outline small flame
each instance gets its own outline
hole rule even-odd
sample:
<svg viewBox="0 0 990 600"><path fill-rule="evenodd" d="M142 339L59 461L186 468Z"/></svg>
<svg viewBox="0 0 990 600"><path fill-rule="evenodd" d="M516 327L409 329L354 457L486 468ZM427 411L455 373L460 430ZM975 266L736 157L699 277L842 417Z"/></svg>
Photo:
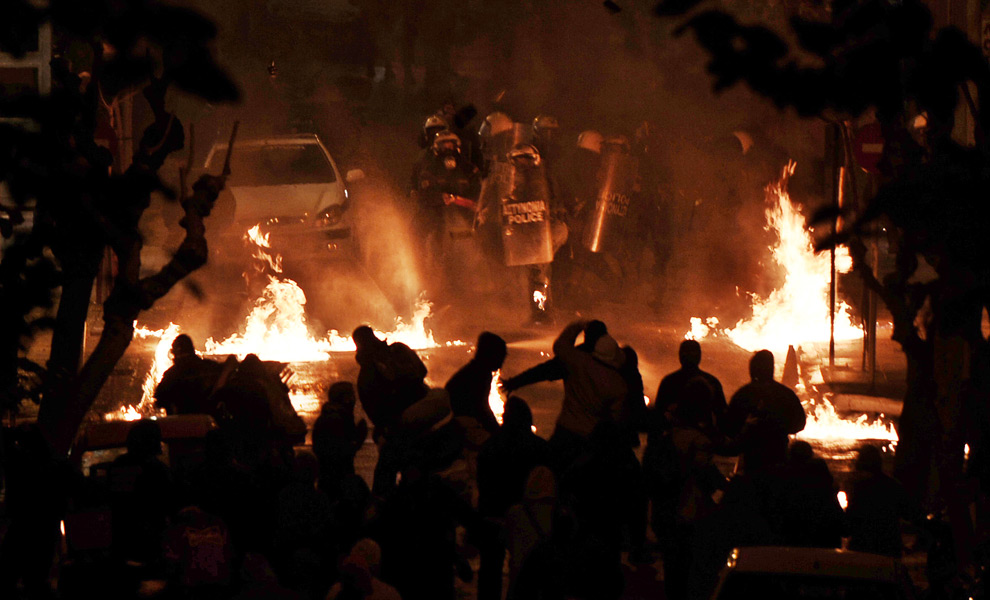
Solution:
<svg viewBox="0 0 990 600"><path fill-rule="evenodd" d="M537 306L540 311L545 311L545 305L547 298L546 294L542 291L536 289L533 293L533 301Z"/></svg>
<svg viewBox="0 0 990 600"><path fill-rule="evenodd" d="M703 339L715 331L719 322L718 317L709 317L703 321L699 316L690 318L691 328L684 336L684 340L698 340Z"/></svg>
<svg viewBox="0 0 990 600"><path fill-rule="evenodd" d="M134 421L142 419L144 415L137 411L136 407L128 405L130 406L124 406L115 411L104 414L104 419L107 421Z"/></svg>
<svg viewBox="0 0 990 600"><path fill-rule="evenodd" d="M500 379L500 370L496 370L493 374L490 386L489 399L489 405L496 418L500 426L503 422L504 406L506 399ZM535 434L535 426L533 430Z"/></svg>
<svg viewBox="0 0 990 600"><path fill-rule="evenodd" d="M271 247L269 240L270 234L266 233L262 234L260 223L247 231L245 235L245 239L250 241L257 246L254 257L268 266L274 273L282 273L282 258L280 254L273 257L269 251Z"/></svg>
<svg viewBox="0 0 990 600"><path fill-rule="evenodd" d="M846 510L848 506L848 500L846 492L840 490L837 494L837 499L840 506L844 510Z"/></svg>

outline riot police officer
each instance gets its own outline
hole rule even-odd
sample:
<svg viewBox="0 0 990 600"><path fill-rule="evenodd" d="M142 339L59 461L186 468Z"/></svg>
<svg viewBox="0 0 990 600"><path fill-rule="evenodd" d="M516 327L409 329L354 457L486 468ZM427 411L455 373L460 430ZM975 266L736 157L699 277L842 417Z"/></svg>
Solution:
<svg viewBox="0 0 990 600"><path fill-rule="evenodd" d="M480 186L478 169L462 157L460 139L448 130L443 130L435 135L429 152L425 153L414 169L412 180L412 192L417 230L427 247L427 255L437 259L442 257L445 247L447 213L462 214L469 224L473 220Z"/></svg>
<svg viewBox="0 0 990 600"><path fill-rule="evenodd" d="M507 156L512 169L510 193L501 200L501 219L505 264L510 267L525 266L528 270L526 299L530 309L531 320L535 322L549 322L551 305L551 265L555 253L567 239L567 228L563 221L554 218L548 181L538 149L533 144L516 144Z"/></svg>

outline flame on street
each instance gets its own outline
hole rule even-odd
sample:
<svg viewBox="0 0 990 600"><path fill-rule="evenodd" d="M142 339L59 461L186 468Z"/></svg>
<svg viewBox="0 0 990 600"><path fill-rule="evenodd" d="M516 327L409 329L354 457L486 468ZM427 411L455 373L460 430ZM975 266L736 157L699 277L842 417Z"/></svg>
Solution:
<svg viewBox="0 0 990 600"><path fill-rule="evenodd" d="M243 331L218 342L211 338L205 342L206 354L215 356L232 354L242 358L248 354L256 354L260 359L284 362L312 362L329 360L330 353L355 351L356 347L351 337L332 329L322 338L315 337L308 326L305 310L306 298L302 289L293 280L270 277L269 282L247 318ZM440 347L425 323L431 312L431 303L421 297L408 323L398 316L393 330L387 332L375 331L377 336L391 342L401 342L416 350ZM464 344L460 342L448 342L447 346Z"/></svg>
<svg viewBox="0 0 990 600"><path fill-rule="evenodd" d="M797 346L828 342L830 337L829 290L831 276L831 260L828 253L816 253L804 217L792 202L787 189L788 182L797 164L792 161L784 168L780 179L767 186L766 229L776 232L777 242L769 249L774 262L784 273L784 283L765 299L753 294L752 317L739 321L732 329L722 330L717 328L718 318L692 317L691 327L684 337L697 340L716 335L728 337L734 344L751 352L765 348L774 352L779 367L789 345ZM883 416L871 423L865 414L855 419L844 419L837 414L826 393L816 400L805 393L805 410L808 415L807 426L797 437L825 441L876 439L896 442L898 438L893 425L884 422ZM849 306L840 300L835 309L835 340L840 341L862 339L863 329L852 322ZM836 248L837 272L846 272L851 269L851 259L846 248Z"/></svg>
<svg viewBox="0 0 990 600"><path fill-rule="evenodd" d="M154 392L157 385L164 373L172 364L170 352L172 343L180 333L180 327L172 322L165 329L153 330L143 327L138 327L135 322L134 338L143 339L154 338L158 339L151 367L142 384L142 398L137 405L127 405L104 415L104 419L108 421L119 420L133 421L148 416L159 416L161 412L155 410L154 401Z"/></svg>
<svg viewBox="0 0 990 600"><path fill-rule="evenodd" d="M797 164L791 161L784 169L780 180L769 185L766 190L769 205L766 211L767 229L776 232L777 241L770 249L773 260L784 272L784 283L766 298L753 296L753 317L739 322L724 333L737 345L750 351L766 348L776 351L785 351L788 345L828 342L830 337L829 292L831 263L828 253L816 253L803 216L792 202L787 190L787 183ZM862 339L862 328L852 323L849 306L839 300L835 313L835 337L836 341ZM852 265L846 248L838 248L836 264L848 270Z"/></svg>

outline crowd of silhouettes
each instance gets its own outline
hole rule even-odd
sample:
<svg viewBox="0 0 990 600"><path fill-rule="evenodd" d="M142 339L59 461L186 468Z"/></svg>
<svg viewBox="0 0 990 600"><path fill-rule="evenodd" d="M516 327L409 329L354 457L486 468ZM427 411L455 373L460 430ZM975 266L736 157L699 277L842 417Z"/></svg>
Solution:
<svg viewBox="0 0 990 600"><path fill-rule="evenodd" d="M161 422L147 419L133 423L127 435L126 452L86 477L51 453L35 426L5 432L6 503L12 522L0 549L0 596L51 597L51 564L59 559L57 596L124 598L140 593L166 598L454 599L458 580L475 584L478 599L607 599L660 591L632 590L630 573L645 568L667 599L698 598L709 594L729 550L738 545L840 546L846 536L849 549L901 556L901 521L918 513L898 483L883 473L882 452L868 445L860 451L848 488L848 511L838 506L836 480L808 442L788 440L805 426L805 413L794 391L774 380L774 358L768 350L755 353L750 362L751 380L726 401L719 379L701 369L701 345L685 340L679 348L680 368L662 378L653 403L646 404L636 351L615 341L602 321L577 321L566 326L553 343L553 358L504 381L509 396L499 418L488 401L493 379L508 355L506 340L491 332L480 333L473 357L440 389L427 385L427 367L406 344L381 340L366 326L354 331L358 380L333 382L311 431L311 447L303 444L279 366L251 356L218 364L196 357L190 338L181 335L173 344L174 366L165 373L155 397L168 414L207 413L219 426L206 434L196 461L164 460ZM563 401L549 440L535 433L530 405L516 394L529 383L563 380ZM375 444L379 455L370 487L355 468L355 458L366 442ZM734 473L719 467L718 456L737 457ZM61 520L69 530L59 552ZM654 565L663 559L663 584ZM358 403L370 424L355 414ZM641 435L647 443L637 457Z"/></svg>

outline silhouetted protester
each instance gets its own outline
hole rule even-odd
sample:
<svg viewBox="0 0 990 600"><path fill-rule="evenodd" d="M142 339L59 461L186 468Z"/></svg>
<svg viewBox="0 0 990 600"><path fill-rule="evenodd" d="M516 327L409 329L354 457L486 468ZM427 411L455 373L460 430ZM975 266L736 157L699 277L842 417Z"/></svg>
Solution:
<svg viewBox="0 0 990 600"><path fill-rule="evenodd" d="M849 526L849 549L901 558L903 548L900 520L911 521L918 517L919 510L899 482L883 473L882 454L876 446L866 445L859 450L855 465L855 472L849 488L846 513Z"/></svg>
<svg viewBox="0 0 990 600"><path fill-rule="evenodd" d="M152 562L159 558L162 545L162 537L168 518L174 511L173 479L169 468L157 458L162 454L162 439L161 428L156 420L143 419L134 423L129 430L126 443L127 451L112 462L108 476L112 522L113 550L118 557L139 562Z"/></svg>
<svg viewBox="0 0 990 600"><path fill-rule="evenodd" d="M450 398L451 408L455 417L465 416L477 420L486 431L493 433L498 430L499 424L489 404L489 395L494 372L501 368L507 355L507 349L505 341L497 335L489 332L482 332L478 337L475 354L471 361L452 376L445 386Z"/></svg>
<svg viewBox="0 0 990 600"><path fill-rule="evenodd" d="M651 427L661 429L664 425L664 415L672 404L676 402L680 392L688 382L695 378L702 378L712 390L711 405L704 408L706 413L712 413L711 426L716 426L726 410L726 401L721 383L716 377L700 369L702 354L700 343L694 340L684 340L679 347L679 359L681 368L665 376L661 381L657 391L655 399L650 408L650 415Z"/></svg>
<svg viewBox="0 0 990 600"><path fill-rule="evenodd" d="M5 431L4 440L7 445L4 451L6 478L5 519L10 521L0 546L0 598L18 598L17 585L20 580L28 597L46 598L52 596L48 575L54 558L59 534L59 524L65 513L72 486L72 473L68 465L57 460L37 425L32 424Z"/></svg>
<svg viewBox="0 0 990 600"><path fill-rule="evenodd" d="M208 513L222 517L230 530L233 543L241 548L257 546L248 540L257 533L255 523L256 514L261 509L256 488L247 469L235 461L232 448L225 431L218 429L208 432L205 438L205 450L204 461L190 472L184 504L198 506Z"/></svg>
<svg viewBox="0 0 990 600"><path fill-rule="evenodd" d="M623 531L631 511L630 500L635 498L639 481L639 465L622 427L613 419L603 419L596 426L584 445L582 451L559 476L558 496L561 506L573 515L573 530L566 542L568 549L568 592L583 598L618 598L623 588L621 563Z"/></svg>
<svg viewBox="0 0 990 600"><path fill-rule="evenodd" d="M846 527L844 514L836 496L837 490L832 476L825 461L815 455L812 446L805 441L797 440L792 443L788 451L788 458L780 472L776 493L771 502L777 506L780 534L786 545L833 548L841 546L841 539Z"/></svg>
<svg viewBox="0 0 990 600"><path fill-rule="evenodd" d="M327 600L400 600L400 595L396 589L379 579L380 572L381 550L378 544L370 539L366 538L358 541L342 561L340 568L340 581L334 584L326 596Z"/></svg>
<svg viewBox="0 0 990 600"><path fill-rule="evenodd" d="M670 442L673 446L677 468L668 488L655 498L654 518L663 529L657 533L663 547L666 592L669 599L680 599L688 596L689 577L692 567L692 549L697 524L715 511L714 493L725 486L725 480L712 460L718 443L712 439L707 407L711 404L712 390L704 379L695 378L682 388L674 405L670 433Z"/></svg>
<svg viewBox="0 0 990 600"><path fill-rule="evenodd" d="M213 414L216 405L211 396L222 371L222 365L200 357L196 354L191 338L184 333L176 337L171 346L173 364L165 372L154 393L157 407L166 409L168 414L190 414L194 413Z"/></svg>
<svg viewBox="0 0 990 600"><path fill-rule="evenodd" d="M626 431L632 447L639 447L640 443L639 434L648 430L648 409L645 397L643 379L638 367L638 355L632 347L623 345L622 350L625 356L621 371L626 382L627 388L626 400L621 411L620 424Z"/></svg>
<svg viewBox="0 0 990 600"><path fill-rule="evenodd" d="M343 479L355 475L354 459L367 437L367 423L363 419L359 422L355 422L354 410L356 401L356 393L353 385L349 382L336 382L328 389L326 402L322 405L320 415L314 423L312 431L312 448L320 463L320 480L319 487L332 498L338 496L340 483Z"/></svg>
<svg viewBox="0 0 990 600"><path fill-rule="evenodd" d="M404 410L426 395L428 388L424 381L428 370L417 354L402 342L388 343L378 338L369 326L360 326L354 330L352 337L356 346L355 358L360 367L357 385L358 396L366 413L376 429L375 436L387 434L388 428L396 424Z"/></svg>
<svg viewBox="0 0 990 600"><path fill-rule="evenodd" d="M563 472L571 462L585 450L589 437L597 425L605 419L617 423L621 421L623 408L627 400L628 387L622 369L626 359L625 354L613 338L606 333L598 339L591 354L575 346L576 338L586 327L588 323L584 321L576 321L567 326L553 343L553 350L564 366L566 373L564 380L564 396L560 413L550 440L551 458L555 472Z"/></svg>
<svg viewBox="0 0 990 600"><path fill-rule="evenodd" d="M560 358L554 357L519 374L503 381L503 388L507 394L526 386L543 381L554 381L564 379L567 373ZM577 348L590 354L599 338L607 334L607 327L601 320L590 320L583 330L584 338L582 342Z"/></svg>
<svg viewBox="0 0 990 600"><path fill-rule="evenodd" d="M471 537L476 540L479 527L477 515L457 488L459 482L448 480L448 473L460 456L463 443L462 430L451 420L448 406L446 417L440 418L440 411L433 411L434 418L426 419L425 414L414 421L422 426L406 441L400 463L399 483L386 498L372 536L382 547L382 579L395 586L405 600L451 599L454 595L454 575L467 582L473 576L470 566L459 554L456 539L456 526L464 526Z"/></svg>
<svg viewBox="0 0 990 600"><path fill-rule="evenodd" d="M724 434L733 439L733 444L742 455L743 470L752 473L779 465L786 459L789 435L803 430L806 422L806 415L798 397L792 390L774 380L774 357L768 349L755 352L749 363L751 382L740 388L733 396L724 415L722 429Z"/></svg>
<svg viewBox="0 0 990 600"><path fill-rule="evenodd" d="M478 457L478 503L480 516L497 525L502 523L510 506L521 501L527 478L535 467L548 464L548 443L532 431L532 413L524 400L512 395L506 402L503 417L503 424L482 447ZM479 542L480 557L481 561L478 578L478 600L502 598L502 571L505 555L504 541L493 531L491 535L484 535Z"/></svg>
<svg viewBox="0 0 990 600"><path fill-rule="evenodd" d="M505 515L504 541L509 554L508 600L518 600L534 598L562 598L564 585L560 558L553 542L554 524L557 510L556 501L557 492L554 475L547 466L538 466L528 472L523 495L520 501L509 508ZM479 598L481 598L480 579L479 581Z"/></svg>
<svg viewBox="0 0 990 600"><path fill-rule="evenodd" d="M315 487L319 474L319 461L310 451L300 451L295 458L292 481L278 492L274 547L277 560L274 566L281 582L285 583L294 589L307 592L318 588L318 581L324 556L329 550L327 535L331 517L331 503L327 496Z"/></svg>
<svg viewBox="0 0 990 600"><path fill-rule="evenodd" d="M379 448L379 456L376 466L372 489L376 495L384 495L395 487L395 477L399 470L401 448L395 431L405 410L427 395L429 389L425 382L427 369L417 354L405 344L398 342L390 344L378 338L369 326L360 326L351 334L356 346L355 358L360 367L357 383L358 397L365 412L374 426L373 436Z"/></svg>

